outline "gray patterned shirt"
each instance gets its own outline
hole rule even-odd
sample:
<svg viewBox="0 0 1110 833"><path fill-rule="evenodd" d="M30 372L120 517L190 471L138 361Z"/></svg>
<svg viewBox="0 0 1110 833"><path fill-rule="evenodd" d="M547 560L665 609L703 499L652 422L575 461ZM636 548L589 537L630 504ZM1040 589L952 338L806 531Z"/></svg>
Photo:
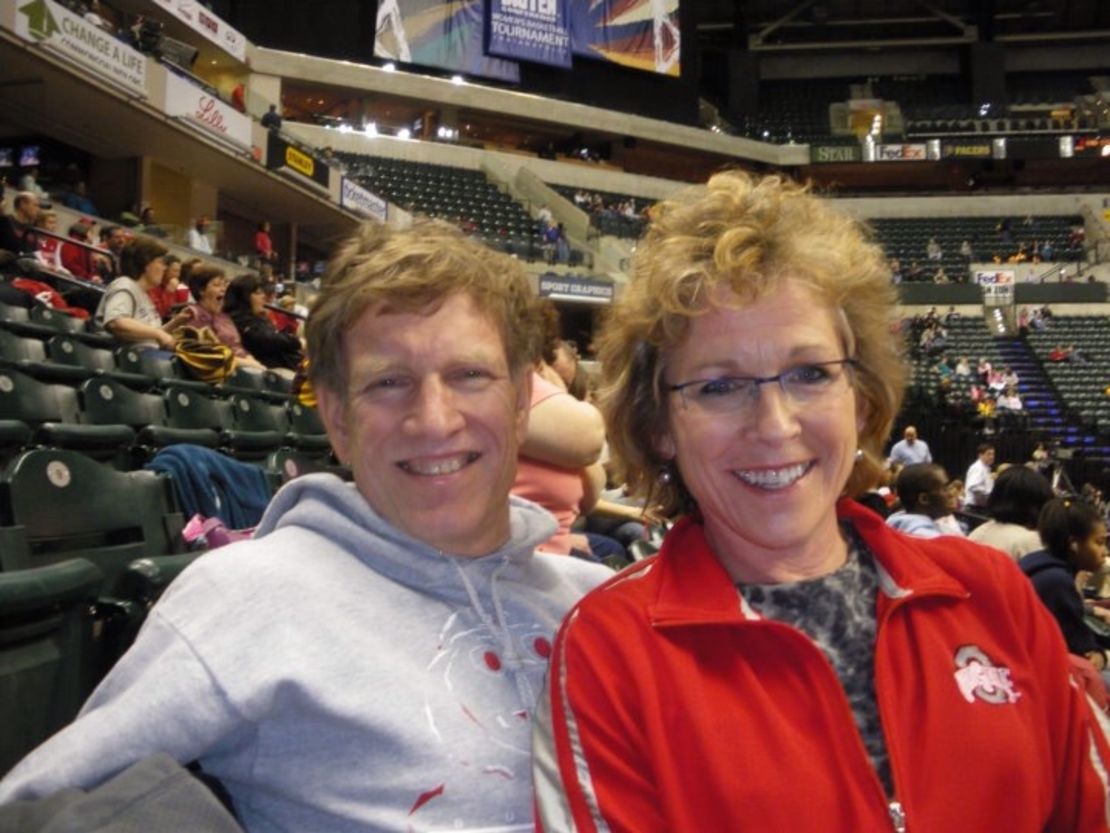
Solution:
<svg viewBox="0 0 1110 833"><path fill-rule="evenodd" d="M813 579L777 584L754 584L738 585L740 592L749 605L763 617L791 625L809 636L829 660L843 687L865 747L888 795L893 795L892 778L876 700L874 681L874 658L877 629L876 608L878 578L873 557L865 545L852 532L848 532L849 552L847 562L834 573Z"/></svg>

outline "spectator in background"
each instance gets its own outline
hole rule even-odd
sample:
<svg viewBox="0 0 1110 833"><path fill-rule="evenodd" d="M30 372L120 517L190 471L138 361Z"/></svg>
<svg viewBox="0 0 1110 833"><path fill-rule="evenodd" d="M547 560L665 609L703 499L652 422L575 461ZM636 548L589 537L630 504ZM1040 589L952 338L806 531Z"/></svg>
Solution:
<svg viewBox="0 0 1110 833"><path fill-rule="evenodd" d="M254 245L256 256L261 264L268 264L272 265L276 260L277 256L274 250L271 235L271 224L267 221L263 221L259 223L254 239Z"/></svg>
<svg viewBox="0 0 1110 833"><path fill-rule="evenodd" d="M71 209L85 215L98 216L100 212L89 196L86 181L78 181L75 186L73 192L68 192L62 196L61 200L62 204Z"/></svg>
<svg viewBox="0 0 1110 833"><path fill-rule="evenodd" d="M59 270L64 268L61 259L61 242L58 238L42 234L37 234L38 248L36 255L37 260L48 269ZM58 218L56 213L51 210L40 211L35 221L35 229L53 234L58 234Z"/></svg>
<svg viewBox="0 0 1110 833"><path fill-rule="evenodd" d="M948 476L942 466L927 463L909 465L902 469L895 482L895 490L903 508L887 517L886 524L897 530L914 537L931 538L952 533L938 525L938 519L952 515L956 508L956 503L948 487Z"/></svg>
<svg viewBox="0 0 1110 833"><path fill-rule="evenodd" d="M175 255L166 255L165 260L165 270L161 282L147 290L151 299L163 320L167 320L172 317L174 306L182 306L189 303L190 299L188 287L181 282L182 262Z"/></svg>
<svg viewBox="0 0 1110 833"><path fill-rule="evenodd" d="M140 236L128 242L121 255L121 268L125 273L110 283L95 313L95 323L121 342L147 349L161 349L172 351L175 341L173 333L189 319L186 313L180 314L164 324L148 294L150 288L160 283L165 269L164 257L168 253L164 246L153 239Z"/></svg>
<svg viewBox="0 0 1110 833"><path fill-rule="evenodd" d="M962 258L967 261L970 261L974 259L974 251L969 240L965 239L961 243L959 251Z"/></svg>
<svg viewBox="0 0 1110 833"><path fill-rule="evenodd" d="M300 338L279 331L265 312L266 289L261 279L252 273L236 277L228 287L224 301L224 311L231 319L238 330L247 351L267 368L295 371L303 360L303 347Z"/></svg>
<svg viewBox="0 0 1110 833"><path fill-rule="evenodd" d="M1015 388L1009 386L1001 395L997 397L996 404L998 410L1004 410L1014 412L1023 410L1023 403Z"/></svg>
<svg viewBox="0 0 1110 833"><path fill-rule="evenodd" d="M1085 614L1101 609L1088 607L1077 589L1078 574L1083 571L1096 572L1102 567L1107 555L1106 542L1107 530L1105 521L1094 508L1075 498L1055 498L1045 504L1039 516L1038 527L1043 549L1024 556L1018 564L1032 582L1037 594L1059 624L1069 652L1086 658L1099 670L1107 669L1107 657L1096 636L1084 620Z"/></svg>
<svg viewBox="0 0 1110 833"><path fill-rule="evenodd" d="M891 466L896 464L902 466L932 462L931 452L927 443L918 437L918 433L916 427L912 425L907 425L903 433L903 439L897 442L892 447L888 459Z"/></svg>
<svg viewBox="0 0 1110 833"><path fill-rule="evenodd" d="M203 254L211 255L213 252L211 243L207 235L207 230L210 224L207 217L200 216L193 227L189 229L187 237L187 246L190 248Z"/></svg>
<svg viewBox="0 0 1110 833"><path fill-rule="evenodd" d="M954 375L960 377L970 377L972 373L969 360L966 356L961 356L956 363L954 370Z"/></svg>
<svg viewBox="0 0 1110 833"><path fill-rule="evenodd" d="M968 468L965 479L964 505L970 509L980 511L986 509L989 496L993 487L994 477L992 470L995 459L995 447L989 443L981 443L977 448L977 458Z"/></svg>
<svg viewBox="0 0 1110 833"><path fill-rule="evenodd" d="M217 266L200 264L190 270L188 280L189 291L195 301L185 309L190 326L210 328L224 345L231 349L235 358L235 366L262 370L266 367L249 352L243 344L241 336L234 322L222 309L228 285L223 269Z"/></svg>
<svg viewBox="0 0 1110 833"><path fill-rule="evenodd" d="M99 272L100 266L104 260L103 256L84 246L72 245L64 242L60 245L62 266L75 277L96 283L102 282ZM68 236L75 241L91 245L91 236L96 223L90 219L84 218L72 224L68 230Z"/></svg>
<svg viewBox="0 0 1110 833"><path fill-rule="evenodd" d="M943 260L944 255L942 247L937 241L935 237L930 237L926 246L926 255L928 260L935 261L939 261Z"/></svg>
<svg viewBox="0 0 1110 833"><path fill-rule="evenodd" d="M121 259L122 253L129 240L129 235L122 227L113 225L102 228L100 234L101 247L111 254L112 258L104 258L101 262L101 276L106 280L110 280L122 274Z"/></svg>
<svg viewBox="0 0 1110 833"><path fill-rule="evenodd" d="M276 131L281 129L283 121L281 116L277 111L276 105L271 104L267 112L260 118L260 124L269 130Z"/></svg>
<svg viewBox="0 0 1110 833"><path fill-rule="evenodd" d="M1037 530L1037 523L1042 507L1054 497L1050 483L1044 476L1031 468L1024 466L1012 466L999 474L987 499L986 510L991 519L974 529L969 536L971 540L1001 550L1017 561L1023 556L1042 547L1040 536Z"/></svg>
<svg viewBox="0 0 1110 833"><path fill-rule="evenodd" d="M18 255L34 256L39 246L39 238L34 232L34 226L40 211L39 198L33 193L24 191L17 194L12 202L12 214L0 217L0 250L6 250Z"/></svg>
<svg viewBox="0 0 1110 833"><path fill-rule="evenodd" d="M39 172L37 167L31 167L25 171L19 182L19 191L33 194L40 201L45 201L49 199L49 195L40 185L38 179Z"/></svg>
<svg viewBox="0 0 1110 833"><path fill-rule="evenodd" d="M168 236L167 232L158 222L155 216L155 212L151 206L145 204L140 213L140 228L147 235L159 238L164 238Z"/></svg>

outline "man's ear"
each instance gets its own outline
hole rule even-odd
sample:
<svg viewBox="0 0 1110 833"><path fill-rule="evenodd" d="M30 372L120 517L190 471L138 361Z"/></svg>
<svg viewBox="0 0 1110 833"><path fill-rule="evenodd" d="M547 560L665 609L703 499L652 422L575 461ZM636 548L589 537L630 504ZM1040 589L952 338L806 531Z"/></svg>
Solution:
<svg viewBox="0 0 1110 833"><path fill-rule="evenodd" d="M340 463L349 465L350 461L347 454L349 442L349 436L347 428L347 405L345 397L323 385L314 388L318 404L318 413L325 427L328 437L336 456Z"/></svg>

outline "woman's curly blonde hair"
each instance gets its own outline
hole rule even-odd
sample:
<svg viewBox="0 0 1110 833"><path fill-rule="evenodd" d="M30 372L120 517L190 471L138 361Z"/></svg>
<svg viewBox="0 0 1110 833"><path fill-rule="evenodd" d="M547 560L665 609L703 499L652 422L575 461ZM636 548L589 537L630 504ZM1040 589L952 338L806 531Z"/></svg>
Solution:
<svg viewBox="0 0 1110 833"><path fill-rule="evenodd" d="M658 472L671 463L659 450L669 430L667 393L662 382L668 352L683 342L692 318L706 312L719 288L732 290L741 305L751 304L786 279L801 281L828 302L842 326L847 354L859 360L853 377L864 421L858 442L863 452L844 490L853 495L872 485L881 468L882 448L901 403L906 381L906 369L897 332L896 297L884 255L865 228L802 185L777 175L757 178L738 170L713 175L705 187L689 189L655 206L653 220L633 259L631 278L608 315L600 339L601 407L606 417L610 446L618 471L631 491L668 516L691 510L696 504L673 466L669 483L659 483Z"/></svg>

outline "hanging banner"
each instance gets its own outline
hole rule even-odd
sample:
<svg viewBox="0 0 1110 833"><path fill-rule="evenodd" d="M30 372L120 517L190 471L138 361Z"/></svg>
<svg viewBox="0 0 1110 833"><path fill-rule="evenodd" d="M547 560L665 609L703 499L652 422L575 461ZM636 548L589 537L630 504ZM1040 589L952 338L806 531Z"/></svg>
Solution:
<svg viewBox="0 0 1110 833"><path fill-rule="evenodd" d="M455 72L515 82L519 81L519 67L515 62L488 56L484 53L485 29L485 0L454 0L448 3L441 0L379 0L374 41L374 56L385 59L440 68Z"/></svg>
<svg viewBox="0 0 1110 833"><path fill-rule="evenodd" d="M246 37L232 27L196 0L154 0L155 3L183 22L196 32L242 63L246 63Z"/></svg>
<svg viewBox="0 0 1110 833"><path fill-rule="evenodd" d="M348 208L367 217L383 222L387 221L388 211L388 206L387 202L349 178L344 177L341 184L340 201L341 206Z"/></svg>
<svg viewBox="0 0 1110 833"><path fill-rule="evenodd" d="M567 18L567 0L488 0L487 13L487 54L567 68L572 66L569 29Z"/></svg>
<svg viewBox="0 0 1110 833"><path fill-rule="evenodd" d="M679 0L570 0L571 47L574 54L609 61L634 68L677 77L681 70L681 48L679 24Z"/></svg>
<svg viewBox="0 0 1110 833"><path fill-rule="evenodd" d="M111 82L135 95L146 97L146 56L121 41L112 35L52 0L33 0L17 7L15 33L24 39L36 43L91 72L97 77Z"/></svg>
<svg viewBox="0 0 1110 833"><path fill-rule="evenodd" d="M214 95L167 70L166 75L165 109L167 115L180 118L190 125L215 135L242 150L249 150L251 146L251 120Z"/></svg>

